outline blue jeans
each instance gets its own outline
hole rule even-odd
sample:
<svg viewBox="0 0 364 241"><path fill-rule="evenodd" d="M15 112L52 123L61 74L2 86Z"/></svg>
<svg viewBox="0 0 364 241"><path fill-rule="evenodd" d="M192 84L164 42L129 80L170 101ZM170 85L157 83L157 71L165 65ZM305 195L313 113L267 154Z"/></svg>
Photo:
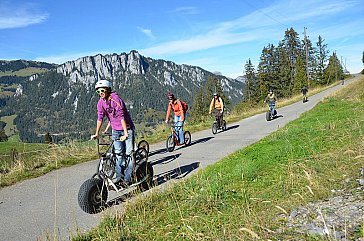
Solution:
<svg viewBox="0 0 364 241"><path fill-rule="evenodd" d="M275 115L275 103L269 103L269 107L271 111L272 116Z"/></svg>
<svg viewBox="0 0 364 241"><path fill-rule="evenodd" d="M134 131L129 129L128 132L128 139L124 141L120 141L120 137L124 135L124 131L112 130L112 138L114 141L114 150L117 158L115 170L116 174L116 179L118 182L121 178L121 174L125 169L124 180L128 183L130 183L133 169L133 163L132 159L127 160L130 162L127 162L126 156L128 155L132 155L135 140Z"/></svg>
<svg viewBox="0 0 364 241"><path fill-rule="evenodd" d="M180 144L184 144L184 136L183 127L184 121L180 121L182 116L174 116L175 128L175 129L178 134L179 139L180 143Z"/></svg>

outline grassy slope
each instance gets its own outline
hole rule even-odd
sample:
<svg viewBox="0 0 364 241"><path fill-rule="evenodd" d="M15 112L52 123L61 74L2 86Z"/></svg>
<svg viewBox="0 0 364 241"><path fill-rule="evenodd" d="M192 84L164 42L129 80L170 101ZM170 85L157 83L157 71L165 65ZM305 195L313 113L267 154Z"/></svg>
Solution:
<svg viewBox="0 0 364 241"><path fill-rule="evenodd" d="M364 166L363 152L364 148L364 83L364 78L361 81L348 86L337 95L326 100L298 119L290 123L284 128L256 143L231 155L199 172L191 178L172 186L163 192L157 191L152 192L146 197L138 197L126 206L125 212L110 216L106 216L98 227L89 233L74 238L74 240L203 240L218 240L285 239L316 239L295 232L284 227L289 211L298 206L316 200L321 200L332 195L331 189L350 189L356 186L360 167ZM349 181L342 182L349 177Z"/></svg>
<svg viewBox="0 0 364 241"><path fill-rule="evenodd" d="M6 116L0 117L0 120L6 123L6 125L4 129L5 129L5 132L7 136L14 135L15 131L14 130L15 126L14 125L14 120L16 117L16 115L12 115L10 116ZM1 150L0 152L1 154Z"/></svg>
<svg viewBox="0 0 364 241"><path fill-rule="evenodd" d="M8 186L27 179L37 177L45 174L53 170L87 161L97 159L97 154L95 151L95 143L70 143L66 145L53 145L15 142L4 142L0 144L0 188L3 187Z"/></svg>
<svg viewBox="0 0 364 241"><path fill-rule="evenodd" d="M4 71L0 71L0 77L3 76L20 76L24 77L33 75L39 73L37 74L43 73L49 71L48 69L42 68L29 67L27 68L16 71L8 71L2 72Z"/></svg>

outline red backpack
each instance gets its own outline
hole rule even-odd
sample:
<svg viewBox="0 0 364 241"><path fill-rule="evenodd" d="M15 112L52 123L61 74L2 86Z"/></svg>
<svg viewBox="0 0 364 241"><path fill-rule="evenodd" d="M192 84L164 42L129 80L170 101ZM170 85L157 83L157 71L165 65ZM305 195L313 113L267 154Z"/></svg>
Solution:
<svg viewBox="0 0 364 241"><path fill-rule="evenodd" d="M186 102L179 100L177 100L181 103L184 113L186 113L188 109L188 106Z"/></svg>

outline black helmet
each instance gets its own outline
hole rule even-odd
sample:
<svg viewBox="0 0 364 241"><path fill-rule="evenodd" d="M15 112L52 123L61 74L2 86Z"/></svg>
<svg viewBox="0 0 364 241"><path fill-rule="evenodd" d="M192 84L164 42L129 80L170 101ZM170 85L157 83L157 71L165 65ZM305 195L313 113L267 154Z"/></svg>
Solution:
<svg viewBox="0 0 364 241"><path fill-rule="evenodd" d="M175 97L173 93L169 92L167 96L169 100L171 100L175 99Z"/></svg>

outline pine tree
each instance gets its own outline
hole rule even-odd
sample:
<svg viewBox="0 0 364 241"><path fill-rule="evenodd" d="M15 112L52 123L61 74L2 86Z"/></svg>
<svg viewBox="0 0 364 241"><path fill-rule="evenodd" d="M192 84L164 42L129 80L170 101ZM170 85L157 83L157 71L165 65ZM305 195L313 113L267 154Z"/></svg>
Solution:
<svg viewBox="0 0 364 241"><path fill-rule="evenodd" d="M307 36L306 41L308 52L308 63L304 63L306 64L305 68L306 68L308 68L308 72L309 76L307 76L307 84L307 86L309 82L311 86L312 80L317 80L316 71L318 65L317 56L317 48L315 48L312 44L311 40L310 40ZM307 70L307 69L306 70L307 73Z"/></svg>
<svg viewBox="0 0 364 241"><path fill-rule="evenodd" d="M307 81L307 77L306 66L304 61L302 58L298 58L297 60L295 69L296 69L295 75L294 90L295 93L299 92L303 86L307 86L308 85Z"/></svg>
<svg viewBox="0 0 364 241"><path fill-rule="evenodd" d="M330 56L328 65L324 72L326 74L324 74L327 85L328 84L343 78L344 75L343 68L335 52Z"/></svg>
<svg viewBox="0 0 364 241"><path fill-rule="evenodd" d="M245 82L246 86L244 92L244 101L255 102L259 101L258 100L257 89L256 83L257 81L256 79L256 75L254 67L251 62L250 58L249 58L245 65Z"/></svg>
<svg viewBox="0 0 364 241"><path fill-rule="evenodd" d="M202 86L197 92L195 97L193 100L193 102L191 110L191 121L194 122L199 122L203 120L204 118L208 113L208 106L207 108L208 103L205 96L204 97L203 88Z"/></svg>
<svg viewBox="0 0 364 241"><path fill-rule="evenodd" d="M283 75L283 76L288 77L288 83L284 85L285 90L281 89L282 91L284 96L287 96L291 95L294 84L295 78L294 80L296 69L296 64L297 60L302 54L303 50L302 45L297 32L292 28L289 28L291 29L285 31L285 35L284 38L281 43L281 46L285 54L282 63L281 68L285 68L288 72L288 76Z"/></svg>
<svg viewBox="0 0 364 241"><path fill-rule="evenodd" d="M316 44L317 46L317 50L316 55L317 65L315 71L315 75L317 78L317 84L324 84L325 80L325 72L324 74L326 64L328 57L329 51L327 48L327 44L324 43L325 40L320 36L319 36Z"/></svg>
<svg viewBox="0 0 364 241"><path fill-rule="evenodd" d="M258 71L257 76L258 80L257 87L258 94L257 99L260 100L264 100L265 96L266 96L268 91L271 87L275 86L279 79L278 70L277 53L276 53L274 45L271 44L266 47L263 48L262 52L258 66Z"/></svg>

